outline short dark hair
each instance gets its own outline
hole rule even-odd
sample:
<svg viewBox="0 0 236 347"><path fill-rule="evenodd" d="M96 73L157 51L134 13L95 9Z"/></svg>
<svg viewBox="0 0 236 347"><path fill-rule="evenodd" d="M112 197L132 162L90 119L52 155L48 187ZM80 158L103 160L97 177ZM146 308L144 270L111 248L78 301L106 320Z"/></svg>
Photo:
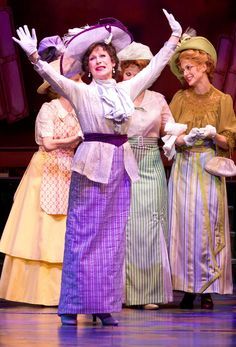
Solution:
<svg viewBox="0 0 236 347"><path fill-rule="evenodd" d="M117 73L119 62L116 51L113 45L111 44L107 44L103 42L96 42L89 46L82 59L82 67L83 71L87 74L89 73L89 67L88 69L89 61L89 57L93 50L98 47L102 47L109 55L111 58L111 60L114 64L115 62L114 70L115 68L115 76Z"/></svg>

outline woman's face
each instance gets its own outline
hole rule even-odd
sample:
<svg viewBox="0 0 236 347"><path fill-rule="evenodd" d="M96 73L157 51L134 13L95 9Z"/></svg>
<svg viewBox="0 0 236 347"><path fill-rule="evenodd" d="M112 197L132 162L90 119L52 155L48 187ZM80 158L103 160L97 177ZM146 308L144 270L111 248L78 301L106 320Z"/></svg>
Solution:
<svg viewBox="0 0 236 347"><path fill-rule="evenodd" d="M202 81L203 77L207 76L206 73L206 65L204 64L195 64L197 63L192 60L188 59L183 59L180 61L180 65L183 76L188 85L191 86L195 87L197 85Z"/></svg>
<svg viewBox="0 0 236 347"><path fill-rule="evenodd" d="M110 56L107 51L104 50L101 46L97 46L91 53L89 56L88 65L89 70L95 80L96 79L104 80L112 78L112 70L115 65L112 61Z"/></svg>
<svg viewBox="0 0 236 347"><path fill-rule="evenodd" d="M134 64L129 65L128 67L124 69L123 74L123 81L128 80L132 78L138 73L140 72L140 68L136 65Z"/></svg>

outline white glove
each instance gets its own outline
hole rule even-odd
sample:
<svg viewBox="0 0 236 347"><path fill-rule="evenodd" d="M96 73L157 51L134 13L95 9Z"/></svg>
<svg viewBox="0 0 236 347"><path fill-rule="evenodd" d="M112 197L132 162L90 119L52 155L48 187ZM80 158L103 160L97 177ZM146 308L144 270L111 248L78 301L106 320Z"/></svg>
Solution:
<svg viewBox="0 0 236 347"><path fill-rule="evenodd" d="M188 135L185 135L183 138L183 140L187 146L193 146L195 142L199 139L198 132L199 134L199 129L197 128L192 128Z"/></svg>
<svg viewBox="0 0 236 347"><path fill-rule="evenodd" d="M169 13L164 9L163 10L163 11L167 19L172 30L172 35L177 37L181 37L182 33L182 28L180 24L175 19L173 15Z"/></svg>
<svg viewBox="0 0 236 347"><path fill-rule="evenodd" d="M162 137L162 140L164 143L163 147L164 155L169 159L167 160L171 160L174 156L176 152L175 149L175 142L177 138L177 136L171 135L164 135L166 136Z"/></svg>
<svg viewBox="0 0 236 347"><path fill-rule="evenodd" d="M187 126L186 124L176 123L172 121L170 121L165 124L164 132L165 130L166 134L163 138L162 136L162 140L164 143L163 148L165 156L170 160L172 159L176 152L175 149L175 144L177 137L178 136L185 132L187 128Z"/></svg>
<svg viewBox="0 0 236 347"><path fill-rule="evenodd" d="M178 136L185 132L187 128L187 125L185 124L172 122L170 121L165 124L164 132L165 131L167 135L173 135Z"/></svg>
<svg viewBox="0 0 236 347"><path fill-rule="evenodd" d="M35 29L32 29L32 34L30 34L29 30L27 25L24 25L24 27L19 27L16 31L19 38L19 39L12 37L13 40L20 45L26 53L28 57L37 51L37 39Z"/></svg>
<svg viewBox="0 0 236 347"><path fill-rule="evenodd" d="M199 128L199 133L198 137L201 139L207 139L205 138L212 139L216 136L216 129L215 127L211 125L208 125L204 128Z"/></svg>

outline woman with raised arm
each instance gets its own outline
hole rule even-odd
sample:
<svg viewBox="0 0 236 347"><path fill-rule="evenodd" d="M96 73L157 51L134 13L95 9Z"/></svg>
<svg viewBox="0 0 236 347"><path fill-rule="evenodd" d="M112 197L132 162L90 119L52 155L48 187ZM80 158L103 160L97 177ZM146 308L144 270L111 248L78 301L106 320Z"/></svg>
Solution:
<svg viewBox="0 0 236 347"><path fill-rule="evenodd" d="M17 29L19 39L13 38L26 52L30 60L39 74L49 81L55 89L67 97L75 108L84 136L84 140L77 150L72 165L72 176L70 192L60 301L58 313L61 317L62 324L77 325L77 314L93 314L94 320L98 317L104 325L118 325L118 321L111 316L110 312L120 311L122 306L122 295L123 289L122 274L125 246L125 227L128 216L130 200L130 183L138 179L138 167L127 139L127 130L134 107L132 102L138 95L155 81L169 60L173 53L182 31L181 27L171 14L164 12L172 29L171 37L157 55L151 60L150 64L131 80L118 83L113 79L117 70L118 62L116 53L131 43L132 39L127 29L117 20L110 18L101 20L97 25L84 28L67 43L67 47L61 59L61 66L66 78L58 74L46 63L40 60L37 51L37 40L34 29L31 36L27 26ZM77 84L66 77L70 75L83 70L93 81L88 85L84 83Z"/></svg>
<svg viewBox="0 0 236 347"><path fill-rule="evenodd" d="M126 229L125 277L125 305L132 308L158 309L158 304L168 303L173 300L172 287L167 247L168 241L167 194L167 185L165 173L159 149L158 139L165 134L164 129L167 122L174 122L168 105L162 94L149 90L145 90L134 100L135 110L128 131L128 139L138 164L140 180L132 185L131 203L129 217ZM153 56L148 46L133 41L129 46L118 53L122 79L125 81L133 78L149 64Z"/></svg>

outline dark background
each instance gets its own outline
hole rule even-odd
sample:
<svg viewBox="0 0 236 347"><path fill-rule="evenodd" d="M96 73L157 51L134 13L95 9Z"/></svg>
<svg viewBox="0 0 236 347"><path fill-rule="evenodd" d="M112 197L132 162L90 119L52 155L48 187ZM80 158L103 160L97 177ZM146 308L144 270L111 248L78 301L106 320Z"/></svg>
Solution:
<svg viewBox="0 0 236 347"><path fill-rule="evenodd" d="M108 1L102 0L42 0L38 1L28 0L0 0L0 8L6 6L11 10L14 29L25 24L36 29L38 41L47 36L58 34L62 36L69 28L78 27L88 24L95 24L100 18L109 17L114 17L122 21L128 28L134 36L134 40L149 45L153 53L157 52L168 38L171 32L167 21L162 11L162 7L173 13L185 30L189 25L197 30L198 35L205 36L217 47L218 40L221 35L233 35L236 25L236 19L235 0L194 0L190 1L182 0L128 0L124 1L112 0ZM28 110L25 119L10 124L4 120L0 122L0 146L29 146L34 145L34 121L41 104L46 100L35 92L42 79L37 74L21 49L16 46L16 51L19 56ZM179 83L166 67L157 82L153 85L152 89L160 92L165 95L168 102L176 91L181 87Z"/></svg>

